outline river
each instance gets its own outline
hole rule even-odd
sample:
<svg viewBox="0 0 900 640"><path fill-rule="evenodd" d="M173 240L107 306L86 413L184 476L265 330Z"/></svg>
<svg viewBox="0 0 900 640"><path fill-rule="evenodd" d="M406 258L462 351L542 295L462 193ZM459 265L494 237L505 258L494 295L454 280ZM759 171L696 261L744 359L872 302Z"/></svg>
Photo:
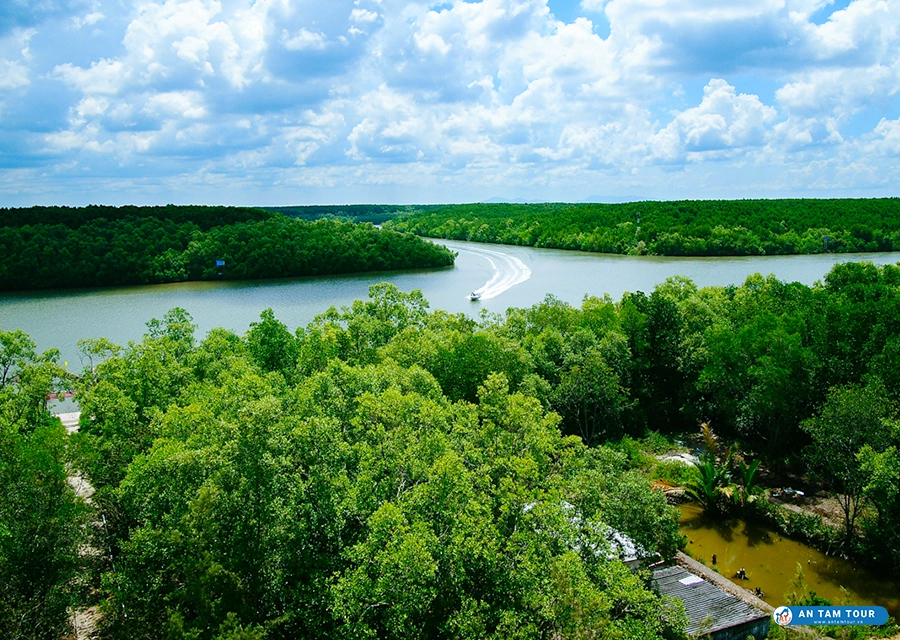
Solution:
<svg viewBox="0 0 900 640"><path fill-rule="evenodd" d="M609 295L617 301L625 291L651 292L655 285L675 274L690 277L698 286L739 284L756 272L810 285L824 276L837 261L868 260L881 265L900 261L900 254L894 253L708 258L681 258L622 256L452 241L439 241L459 254L455 266L443 269L245 282L199 282L99 289L0 294L0 329L20 329L31 335L41 351L56 346L73 372L81 369L76 343L79 339L106 337L119 344L140 339L149 318L159 318L172 307L183 307L193 316L201 336L217 325L242 334L267 306L273 308L276 317L293 329L306 324L333 305L340 307L367 296L368 286L387 280L405 291L420 288L432 307L475 315L482 309L503 313L508 307L526 307L539 302L548 294L578 306L585 295ZM473 290L482 294L482 300L472 303L466 297Z"/></svg>

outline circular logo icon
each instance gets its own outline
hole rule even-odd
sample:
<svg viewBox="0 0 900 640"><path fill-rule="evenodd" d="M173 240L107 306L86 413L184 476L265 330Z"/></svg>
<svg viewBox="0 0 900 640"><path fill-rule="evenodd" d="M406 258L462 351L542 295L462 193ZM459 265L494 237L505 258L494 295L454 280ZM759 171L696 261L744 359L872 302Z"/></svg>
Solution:
<svg viewBox="0 0 900 640"><path fill-rule="evenodd" d="M775 610L773 614L775 622L780 626L784 626L788 625L791 621L792 617L791 609L785 606L781 606Z"/></svg>

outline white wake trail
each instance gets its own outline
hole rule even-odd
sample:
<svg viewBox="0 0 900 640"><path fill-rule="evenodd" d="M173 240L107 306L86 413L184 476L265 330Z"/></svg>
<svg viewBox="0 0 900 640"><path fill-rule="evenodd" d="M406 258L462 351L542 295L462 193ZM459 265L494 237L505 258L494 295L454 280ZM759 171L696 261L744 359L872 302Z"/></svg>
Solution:
<svg viewBox="0 0 900 640"><path fill-rule="evenodd" d="M497 296L509 289L529 279L532 274L531 270L518 258L502 252L482 248L474 249L459 249L485 259L490 263L494 271L492 278L480 288L476 289L473 293L480 294L480 300L489 299Z"/></svg>

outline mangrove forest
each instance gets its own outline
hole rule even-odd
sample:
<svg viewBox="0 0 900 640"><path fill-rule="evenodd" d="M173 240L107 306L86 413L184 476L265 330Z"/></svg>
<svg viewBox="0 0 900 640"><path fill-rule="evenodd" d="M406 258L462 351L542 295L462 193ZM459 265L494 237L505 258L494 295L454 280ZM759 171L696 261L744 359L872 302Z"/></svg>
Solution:
<svg viewBox="0 0 900 640"><path fill-rule="evenodd" d="M26 209L0 209L0 290L19 290L132 285L202 280L234 280L290 277L452 266L455 257L451 251L408 233L382 230L370 224L357 224L336 219L300 220L260 209L169 205L165 207L34 207Z"/></svg>

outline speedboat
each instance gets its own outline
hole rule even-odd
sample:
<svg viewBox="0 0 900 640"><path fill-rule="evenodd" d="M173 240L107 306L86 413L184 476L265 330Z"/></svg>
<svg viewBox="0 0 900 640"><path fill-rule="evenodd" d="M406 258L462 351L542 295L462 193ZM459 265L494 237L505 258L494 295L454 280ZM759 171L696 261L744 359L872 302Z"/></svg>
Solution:
<svg viewBox="0 0 900 640"><path fill-rule="evenodd" d="M468 297L470 301L478 301L481 297L482 293L474 292L474 291L470 293Z"/></svg>

